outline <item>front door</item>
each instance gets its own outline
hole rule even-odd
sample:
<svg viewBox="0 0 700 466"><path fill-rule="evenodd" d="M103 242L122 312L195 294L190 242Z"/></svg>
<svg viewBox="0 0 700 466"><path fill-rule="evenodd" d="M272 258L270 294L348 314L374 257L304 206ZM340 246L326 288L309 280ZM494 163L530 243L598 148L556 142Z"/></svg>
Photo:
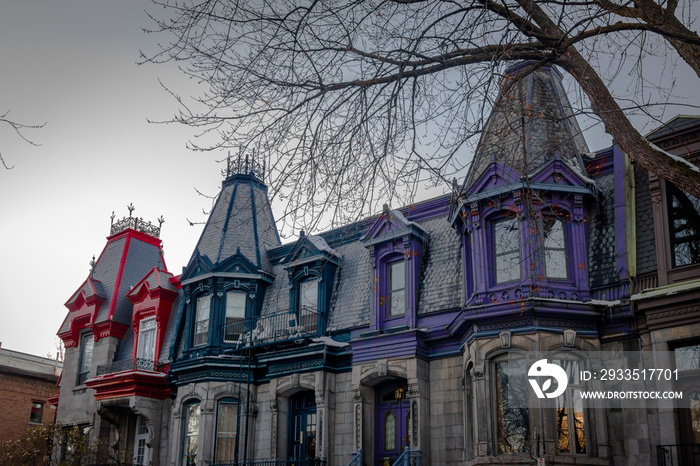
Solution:
<svg viewBox="0 0 700 466"><path fill-rule="evenodd" d="M405 446L409 445L409 403L406 399L406 383L393 383L377 390L377 414L376 418L377 434L377 457L376 464L380 466L391 466L398 457Z"/></svg>
<svg viewBox="0 0 700 466"><path fill-rule="evenodd" d="M314 458L316 455L316 409L315 396L314 392L305 392L290 398L290 421L289 444L289 457L296 459Z"/></svg>

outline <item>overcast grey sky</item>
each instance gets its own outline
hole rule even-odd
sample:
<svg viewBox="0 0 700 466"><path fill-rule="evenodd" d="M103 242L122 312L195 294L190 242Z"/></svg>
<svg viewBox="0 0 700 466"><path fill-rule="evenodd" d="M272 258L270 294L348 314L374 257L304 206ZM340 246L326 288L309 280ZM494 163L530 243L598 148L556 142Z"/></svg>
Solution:
<svg viewBox="0 0 700 466"><path fill-rule="evenodd" d="M195 84L171 66L137 65L140 49L153 50L156 38L140 31L150 24L144 10L152 7L146 0L4 0L0 6L0 114L11 109L10 118L29 124L47 123L43 129L25 131L27 136L42 146L29 146L7 128L0 126L0 150L12 170L0 170L0 323L0 340L4 348L37 354L54 351L55 335L68 310L63 305L87 277L92 256L101 254L109 229L112 210L120 218L129 214L125 206L133 202L136 215L154 221L162 214L166 219L161 237L169 270L178 275L188 260L203 227L190 227L186 219L205 220L202 209L209 209L211 202L197 195L194 188L214 196L219 188L222 153L193 153L185 148L185 142L196 133L182 126L148 124L146 119L165 120L177 112L176 102L159 86L159 78L183 95L196 92ZM586 138L592 150L603 148L610 142L598 133ZM689 86L697 88L697 78L686 70ZM692 109L668 111L669 118L679 112L694 113Z"/></svg>
<svg viewBox="0 0 700 466"><path fill-rule="evenodd" d="M134 203L136 215L154 221L162 214L165 218L162 235L167 266L176 275L188 260L202 227L190 227L185 218L203 220L202 209L210 207L210 202L198 196L193 187L214 195L220 182L220 167L214 160L222 154L198 154L185 149L185 143L195 132L185 127L148 124L147 119L167 119L178 109L173 99L160 88L158 78L182 91L193 86L178 71L166 66L138 66L139 50L155 40L140 29L150 23L144 12L149 3L142 0L42 0L6 0L0 7L0 114L11 109L10 117L24 123L47 123L44 128L25 133L42 146L31 147L5 127L0 127L0 150L12 170L0 170L0 296L0 339L2 347L41 355L54 348L55 334L68 310L63 305L86 278L92 254L100 255L109 231L111 211L119 218L128 215L127 204Z"/></svg>

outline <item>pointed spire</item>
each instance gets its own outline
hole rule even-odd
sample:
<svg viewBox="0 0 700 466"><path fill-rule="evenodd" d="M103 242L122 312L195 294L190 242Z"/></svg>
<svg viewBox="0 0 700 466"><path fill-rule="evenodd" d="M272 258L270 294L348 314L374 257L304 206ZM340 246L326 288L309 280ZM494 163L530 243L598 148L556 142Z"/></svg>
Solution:
<svg viewBox="0 0 700 466"><path fill-rule="evenodd" d="M498 97L485 127L465 183L466 187L474 183L493 161L514 170L524 177L530 177L542 166L557 158L577 169L583 170L580 154L588 150L580 128L573 114L570 103L563 86L561 73L549 65L539 67L522 78L514 80L533 63L523 62L508 69L501 83L501 93Z"/></svg>

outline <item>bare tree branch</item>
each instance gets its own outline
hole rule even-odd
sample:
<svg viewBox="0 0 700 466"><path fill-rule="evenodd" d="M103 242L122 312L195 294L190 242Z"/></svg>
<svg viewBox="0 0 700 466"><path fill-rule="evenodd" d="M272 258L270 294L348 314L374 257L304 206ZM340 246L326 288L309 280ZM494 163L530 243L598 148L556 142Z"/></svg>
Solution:
<svg viewBox="0 0 700 466"><path fill-rule="evenodd" d="M689 20L676 17L677 0L658 3L652 0L638 0L619 3L612 0L569 1L559 0L414 0L376 1L286 0L251 2L244 0L154 0L164 16L151 15L156 25L153 31L168 39L160 49L143 57L150 62L178 61L186 74L207 84L209 90L187 104L179 97L183 109L173 120L202 129L201 136L216 137L212 144L189 143L198 151L240 147L263 156L271 170L271 193L287 202L286 221L308 229L322 222L349 222L394 198L403 201L415 193L419 183L441 184L463 175L470 164L467 155L477 141L493 103L505 67L517 60L528 60L539 65L558 64L572 76L584 94L577 112L589 114L591 108L620 147L645 167L700 198L700 176L691 167L678 165L648 143L628 119L635 114L650 114L660 119L657 102L668 102L673 88L652 84L641 68L646 57L665 56L670 47L700 76L700 37L690 29ZM625 72L630 75L630 92L620 92L609 85Z"/></svg>

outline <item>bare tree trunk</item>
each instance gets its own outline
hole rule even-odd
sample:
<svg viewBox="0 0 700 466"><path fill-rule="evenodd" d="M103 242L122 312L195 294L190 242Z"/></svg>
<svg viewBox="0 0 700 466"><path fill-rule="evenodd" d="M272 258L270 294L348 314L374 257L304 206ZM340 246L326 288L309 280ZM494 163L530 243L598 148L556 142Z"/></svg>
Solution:
<svg viewBox="0 0 700 466"><path fill-rule="evenodd" d="M581 86L590 99L592 110L603 120L607 132L612 135L616 144L633 160L647 170L673 183L696 197L700 197L700 172L683 162L673 158L653 147L633 126L598 75L588 62L572 47L560 58L555 61L570 73Z"/></svg>

